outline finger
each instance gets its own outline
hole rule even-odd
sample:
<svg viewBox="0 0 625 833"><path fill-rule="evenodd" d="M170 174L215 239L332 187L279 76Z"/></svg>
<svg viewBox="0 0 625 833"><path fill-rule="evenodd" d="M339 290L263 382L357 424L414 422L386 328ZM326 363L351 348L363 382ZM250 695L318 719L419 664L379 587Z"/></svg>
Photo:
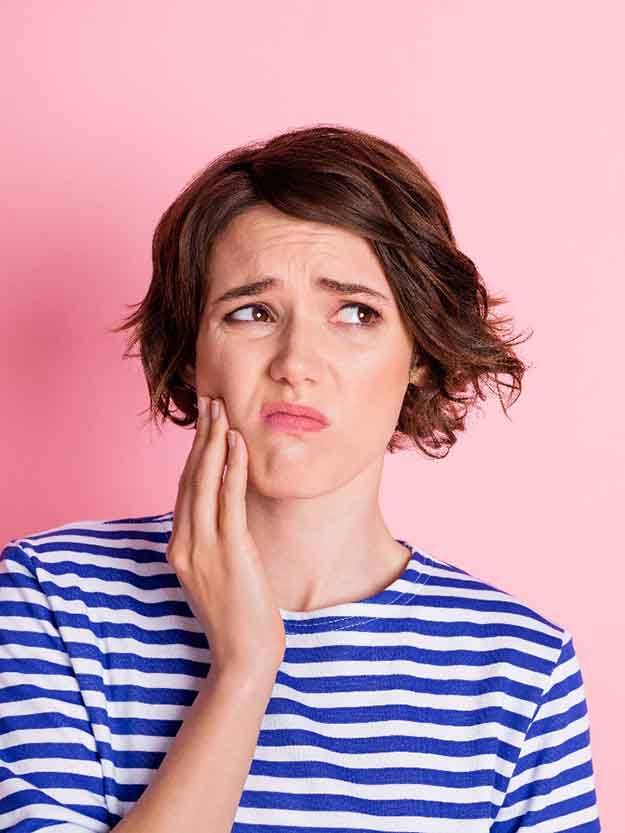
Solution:
<svg viewBox="0 0 625 833"><path fill-rule="evenodd" d="M226 447L226 434L229 424L223 401L220 399L218 417L211 417L207 439L200 447L199 453L194 459L189 477L192 505L193 520L199 530L214 537L218 528L219 494L227 452Z"/></svg>
<svg viewBox="0 0 625 833"><path fill-rule="evenodd" d="M197 400L198 414L193 442L183 471L183 475L193 469L202 453L203 448L209 439L210 435L210 427L211 421L209 408L211 400L209 396L202 396L198 395Z"/></svg>
<svg viewBox="0 0 625 833"><path fill-rule="evenodd" d="M219 532L229 541L241 540L242 534L247 528L246 502L245 500L247 485L248 457L246 444L241 433L233 429L235 440L235 447L228 447L228 463L226 472L219 496Z"/></svg>
<svg viewBox="0 0 625 833"><path fill-rule="evenodd" d="M183 551L189 551L193 538L193 506L191 485L198 461L210 437L210 397L202 397L198 396L198 415L194 440L179 479L177 498L174 510L173 525L169 546L179 548Z"/></svg>
<svg viewBox="0 0 625 833"><path fill-rule="evenodd" d="M191 481L193 472L202 453L203 446L205 446L210 436L210 414L209 409L210 397L198 396L197 401L198 414L193 442L188 454L179 479L178 494L174 518L182 516L180 510L184 507L189 508L189 485Z"/></svg>

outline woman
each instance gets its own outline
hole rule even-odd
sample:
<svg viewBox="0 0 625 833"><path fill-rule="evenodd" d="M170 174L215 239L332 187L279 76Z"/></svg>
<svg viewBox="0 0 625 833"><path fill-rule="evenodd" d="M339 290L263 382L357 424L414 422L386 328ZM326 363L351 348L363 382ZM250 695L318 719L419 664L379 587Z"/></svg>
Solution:
<svg viewBox="0 0 625 833"><path fill-rule="evenodd" d="M485 382L519 393L525 369L501 320L488 315L503 299L490 297L473 262L457 248L442 198L417 163L396 146L361 131L320 124L226 152L196 177L165 212L154 234L152 283L137 311L118 329L133 328L149 388L151 416L197 428L172 511L158 516L76 522L8 542L2 562L2 688L3 776L0 786L1 830L190 832L195 831L419 831L423 833L599 831L586 699L570 632L508 594L390 534L379 509L378 494L385 453L414 443L429 457L447 454Z"/></svg>

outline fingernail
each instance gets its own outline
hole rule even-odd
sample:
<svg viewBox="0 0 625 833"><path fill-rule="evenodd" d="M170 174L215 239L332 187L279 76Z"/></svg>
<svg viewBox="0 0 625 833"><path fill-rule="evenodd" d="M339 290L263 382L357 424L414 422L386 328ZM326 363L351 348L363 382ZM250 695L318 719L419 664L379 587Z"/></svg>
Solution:
<svg viewBox="0 0 625 833"><path fill-rule="evenodd" d="M227 432L227 439L230 450L234 448L236 444L236 432L233 430L229 429Z"/></svg>
<svg viewBox="0 0 625 833"><path fill-rule="evenodd" d="M206 398L198 395L197 400L197 406L200 417L204 417L206 414L206 409L207 405Z"/></svg>
<svg viewBox="0 0 625 833"><path fill-rule="evenodd" d="M214 420L218 418L219 414L219 399L214 399L211 403L211 419Z"/></svg>

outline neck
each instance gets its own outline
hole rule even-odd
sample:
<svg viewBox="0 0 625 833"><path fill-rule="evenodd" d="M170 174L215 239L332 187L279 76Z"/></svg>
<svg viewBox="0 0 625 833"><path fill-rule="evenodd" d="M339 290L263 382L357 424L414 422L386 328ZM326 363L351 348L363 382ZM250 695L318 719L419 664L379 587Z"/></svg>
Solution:
<svg viewBox="0 0 625 833"><path fill-rule="evenodd" d="M406 547L396 542L385 524L378 501L382 461L333 491L321 495L298 497L284 497L261 494L248 482L246 505L248 527L258 547L278 606L286 610L312 610L367 597L381 590L401 574L411 556Z"/></svg>

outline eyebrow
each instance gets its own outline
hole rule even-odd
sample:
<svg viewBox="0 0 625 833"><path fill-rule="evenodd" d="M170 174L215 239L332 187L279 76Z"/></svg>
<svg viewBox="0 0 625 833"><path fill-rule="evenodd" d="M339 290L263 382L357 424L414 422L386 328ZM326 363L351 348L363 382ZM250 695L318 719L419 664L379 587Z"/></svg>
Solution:
<svg viewBox="0 0 625 833"><path fill-rule="evenodd" d="M336 295L363 295L374 297L383 304L391 304L390 299L385 295L363 284L350 282L342 282L322 276L315 279L315 287ZM285 282L272 276L265 276L256 280L231 288L210 304L211 308L218 304L235 298L257 296Z"/></svg>

